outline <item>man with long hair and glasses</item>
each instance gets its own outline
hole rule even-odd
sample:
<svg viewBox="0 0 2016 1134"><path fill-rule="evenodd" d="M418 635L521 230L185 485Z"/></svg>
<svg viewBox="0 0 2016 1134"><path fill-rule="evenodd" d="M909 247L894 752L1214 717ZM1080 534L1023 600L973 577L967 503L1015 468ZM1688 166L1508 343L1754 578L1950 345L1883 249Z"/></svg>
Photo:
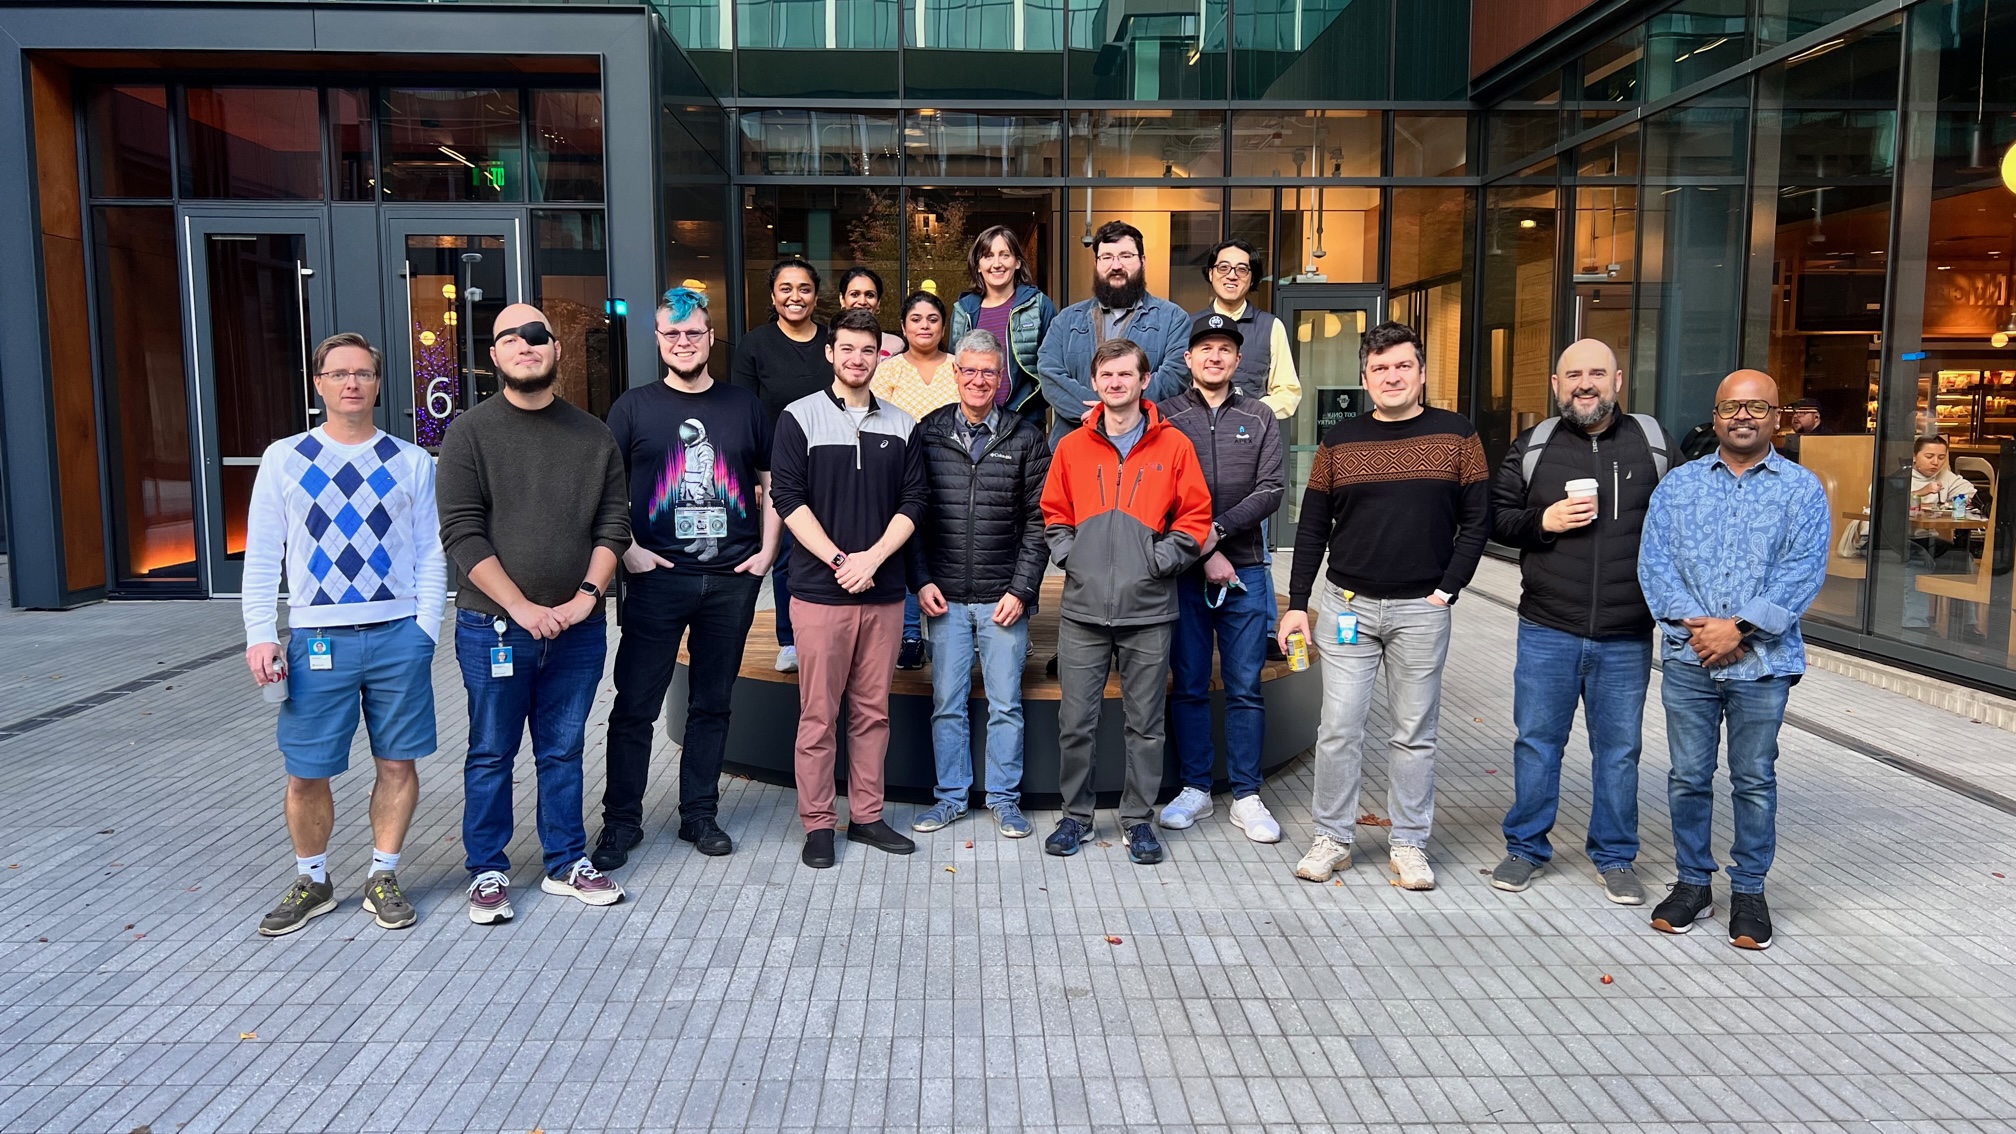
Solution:
<svg viewBox="0 0 2016 1134"><path fill-rule="evenodd" d="M290 934L338 905L326 862L335 813L329 778L345 770L361 708L377 777L368 804L373 847L362 906L383 929L406 928L418 919L395 874L419 792L415 762L437 748L432 666L445 603L446 573L435 508L435 467L427 452L378 430L373 415L382 381L382 354L362 336L345 332L324 340L313 353L313 382L327 412L322 425L271 444L261 458L248 511L241 604L248 643L246 659L256 682L281 700L277 736L288 776L284 812L295 855L296 880L257 929L263 937ZM275 610L282 573L288 582L290 640L282 658Z"/></svg>
<svg viewBox="0 0 2016 1134"><path fill-rule="evenodd" d="M770 270L766 292L770 304L768 320L748 331L736 346L731 383L757 395L773 428L785 407L800 398L824 388L831 379L831 365L825 360L829 332L814 319L820 285L819 271L803 259L788 257L778 260ZM779 651L773 667L780 672L796 672L798 663L790 611L789 564L793 543L788 530L784 531L771 572L775 609L775 633Z"/></svg>
<svg viewBox="0 0 2016 1134"><path fill-rule="evenodd" d="M643 807L655 725L673 678L682 639L688 650L688 703L680 758L679 837L710 857L732 853L733 841L718 823L719 780L730 719L731 701L761 584L775 553L781 525L769 500L772 423L753 393L714 380L708 368L713 342L708 296L683 286L666 292L655 313L655 329L665 378L625 392L612 406L607 422L628 471L631 543L622 556L625 574L622 630L614 666L615 700L609 717L602 830L591 860L599 870L616 870L643 839Z"/></svg>
<svg viewBox="0 0 2016 1134"><path fill-rule="evenodd" d="M1006 351L1007 369L996 395L997 403L1043 427L1048 404L1041 394L1038 377L1038 352L1058 312L1054 302L1037 287L1020 237L1012 227L997 224L981 231L968 254L969 288L954 303L949 341L960 342L974 329L987 330Z"/></svg>
<svg viewBox="0 0 2016 1134"><path fill-rule="evenodd" d="M1051 432L1053 447L1102 401L1095 385L1092 361L1095 350L1109 340L1130 340L1141 347L1150 361L1145 397L1153 403L1179 396L1190 380L1184 362L1190 318L1178 305L1148 293L1145 272L1146 244L1138 228L1116 219L1103 225L1093 234L1093 296L1061 311L1040 345L1038 368L1043 393L1056 413Z"/></svg>
<svg viewBox="0 0 2016 1134"><path fill-rule="evenodd" d="M1729 941L1740 948L1765 949L1772 945L1772 926L1763 886L1775 853L1777 740L1792 687L1807 669L1800 619L1824 584L1832 527L1826 492L1817 476L1775 451L1772 442L1780 407L1776 382L1765 372L1738 369L1719 384L1712 409L1717 452L1673 469L1652 495L1638 561L1638 576L1656 629L1670 761L1668 792L1679 879L1651 914L1653 929L1682 934L1713 911L1712 876L1719 867L1712 847L1714 782L1724 725L1734 827L1730 869Z"/></svg>

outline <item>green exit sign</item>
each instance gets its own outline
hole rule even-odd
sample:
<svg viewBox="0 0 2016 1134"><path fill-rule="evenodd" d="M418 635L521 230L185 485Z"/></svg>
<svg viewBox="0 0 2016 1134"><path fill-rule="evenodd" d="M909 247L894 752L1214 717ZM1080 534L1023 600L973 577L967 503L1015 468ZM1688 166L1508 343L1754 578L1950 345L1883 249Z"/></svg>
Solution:
<svg viewBox="0 0 2016 1134"><path fill-rule="evenodd" d="M506 189L506 173L504 164L500 161L490 161L471 167L472 185L480 189L486 188L501 193Z"/></svg>

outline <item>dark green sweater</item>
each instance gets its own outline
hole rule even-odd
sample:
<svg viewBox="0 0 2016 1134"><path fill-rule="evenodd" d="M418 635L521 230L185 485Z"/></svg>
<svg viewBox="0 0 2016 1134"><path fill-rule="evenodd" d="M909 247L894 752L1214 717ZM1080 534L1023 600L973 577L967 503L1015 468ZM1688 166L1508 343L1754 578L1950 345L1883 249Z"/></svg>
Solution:
<svg viewBox="0 0 2016 1134"><path fill-rule="evenodd" d="M557 398L541 411L521 410L500 393L461 415L450 426L441 445L437 477L437 498L444 551L464 574L493 555L530 602L553 607L572 600L587 575L594 547L606 547L620 556L630 543L627 485L622 458L607 427L599 419ZM476 586L465 582L458 590L456 607L500 615L506 613Z"/></svg>

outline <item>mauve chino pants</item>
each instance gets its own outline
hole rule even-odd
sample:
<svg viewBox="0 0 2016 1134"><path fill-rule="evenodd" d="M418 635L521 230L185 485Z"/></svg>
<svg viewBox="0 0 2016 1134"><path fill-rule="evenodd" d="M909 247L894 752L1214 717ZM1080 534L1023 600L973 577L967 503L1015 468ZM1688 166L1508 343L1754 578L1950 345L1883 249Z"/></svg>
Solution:
<svg viewBox="0 0 2016 1134"><path fill-rule="evenodd" d="M889 698L900 644L904 604L819 605L794 596L791 600L791 616L799 654L800 718L796 739L795 769L801 821L806 831L835 828L835 771L837 759L837 726L844 697L848 710L850 824L869 824L881 818L884 799L884 768L889 736Z"/></svg>

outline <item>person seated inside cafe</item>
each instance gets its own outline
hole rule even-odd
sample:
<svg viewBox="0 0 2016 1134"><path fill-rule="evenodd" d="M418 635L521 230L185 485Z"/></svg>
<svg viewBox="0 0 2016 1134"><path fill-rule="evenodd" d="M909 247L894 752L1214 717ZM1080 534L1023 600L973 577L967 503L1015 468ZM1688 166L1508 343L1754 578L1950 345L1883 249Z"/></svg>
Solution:
<svg viewBox="0 0 2016 1134"><path fill-rule="evenodd" d="M1892 549L1901 553L1910 584L1904 592L1903 626L1908 629L1927 629L1932 626L1929 597L1917 587L1918 577L1929 574L1965 574L1974 570L1969 545L1972 531L1954 529L1947 521L1954 519L1954 503L1958 500L1969 518L1986 514L1975 506L1976 486L1950 468L1950 444L1944 436L1936 435L1915 438L1911 466L1890 479L1889 493L1902 492L1907 508L1907 542ZM1966 622L1970 631L1979 618L1973 603L1967 603Z"/></svg>

